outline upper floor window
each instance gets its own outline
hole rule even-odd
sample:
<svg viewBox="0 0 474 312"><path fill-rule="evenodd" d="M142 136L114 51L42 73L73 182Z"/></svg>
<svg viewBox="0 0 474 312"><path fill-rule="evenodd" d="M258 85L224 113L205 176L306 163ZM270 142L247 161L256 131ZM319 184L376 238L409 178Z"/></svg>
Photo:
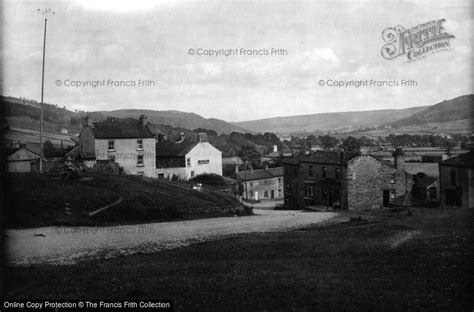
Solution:
<svg viewBox="0 0 474 312"><path fill-rule="evenodd" d="M326 167L322 167L322 177L323 179L327 177L327 171Z"/></svg>
<svg viewBox="0 0 474 312"><path fill-rule="evenodd" d="M395 174L392 174L390 177L390 184L395 184L396 180L396 178Z"/></svg>
<svg viewBox="0 0 474 312"><path fill-rule="evenodd" d="M450 172L450 178L451 186L456 186L456 171L452 170Z"/></svg>
<svg viewBox="0 0 474 312"><path fill-rule="evenodd" d="M209 164L210 161L208 160L198 160L198 164L200 165L205 164Z"/></svg>
<svg viewBox="0 0 474 312"><path fill-rule="evenodd" d="M108 143L108 150L111 151L115 150L115 141L113 140L109 140Z"/></svg>
<svg viewBox="0 0 474 312"><path fill-rule="evenodd" d="M341 178L341 173L340 168L336 168L335 171L335 178L336 180L340 180Z"/></svg>
<svg viewBox="0 0 474 312"><path fill-rule="evenodd" d="M195 175L195 172L193 171L191 171L191 177L192 179Z"/></svg>
<svg viewBox="0 0 474 312"><path fill-rule="evenodd" d="M143 139L137 139L137 149L139 150L143 150Z"/></svg>
<svg viewBox="0 0 474 312"><path fill-rule="evenodd" d="M189 158L188 157L186 161L187 163L187 167L190 167L191 165L191 159Z"/></svg>
<svg viewBox="0 0 474 312"><path fill-rule="evenodd" d="M309 168L309 176L312 177L313 175L313 166L310 165Z"/></svg>
<svg viewBox="0 0 474 312"><path fill-rule="evenodd" d="M282 178L280 176L278 179L278 183L281 183L282 182Z"/></svg>

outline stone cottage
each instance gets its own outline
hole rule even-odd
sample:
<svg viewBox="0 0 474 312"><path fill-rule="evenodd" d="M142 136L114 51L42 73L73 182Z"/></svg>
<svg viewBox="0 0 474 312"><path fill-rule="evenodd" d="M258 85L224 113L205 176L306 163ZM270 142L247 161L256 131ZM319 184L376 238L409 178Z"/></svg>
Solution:
<svg viewBox="0 0 474 312"><path fill-rule="evenodd" d="M239 193L244 199L261 200L280 200L284 198L283 175L283 167L269 168L253 170L253 169L242 171L238 171L238 166L236 166L236 171L233 175L232 178L236 179L239 183Z"/></svg>
<svg viewBox="0 0 474 312"><path fill-rule="evenodd" d="M468 208L474 208L474 150L439 163L440 179L440 193L441 205L446 206L452 206Z"/></svg>
<svg viewBox="0 0 474 312"><path fill-rule="evenodd" d="M128 119L109 118L101 122L94 122L89 117L85 118L79 138L79 157L87 163L94 165L95 161L110 160L115 161L119 166L123 168L124 173L139 175L150 177L156 177L155 162L155 137L147 125L147 118L142 114L138 120Z"/></svg>
<svg viewBox="0 0 474 312"><path fill-rule="evenodd" d="M404 196L411 187L413 179L404 169L405 161L402 149L397 149L393 155L394 159L394 165L371 155L363 155L352 153L318 151L312 154L289 159L284 162L285 206L291 209L304 209L305 207L322 206L354 210L359 210L377 208L388 205L392 201L399 196Z"/></svg>

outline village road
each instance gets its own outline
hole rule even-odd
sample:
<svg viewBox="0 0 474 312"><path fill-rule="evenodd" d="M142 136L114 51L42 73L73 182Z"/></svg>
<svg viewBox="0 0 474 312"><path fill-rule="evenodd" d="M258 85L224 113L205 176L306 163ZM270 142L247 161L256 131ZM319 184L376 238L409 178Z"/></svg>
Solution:
<svg viewBox="0 0 474 312"><path fill-rule="evenodd" d="M330 212L310 212L288 211L262 210L256 209L254 216L218 218L171 222L166 222L104 227L47 227L27 229L8 230L6 239L9 262L14 265L27 265L44 263L51 264L72 264L89 259L108 258L139 253L149 253L164 249L175 248L193 243L219 239L242 233L290 230L327 221L338 214Z"/></svg>

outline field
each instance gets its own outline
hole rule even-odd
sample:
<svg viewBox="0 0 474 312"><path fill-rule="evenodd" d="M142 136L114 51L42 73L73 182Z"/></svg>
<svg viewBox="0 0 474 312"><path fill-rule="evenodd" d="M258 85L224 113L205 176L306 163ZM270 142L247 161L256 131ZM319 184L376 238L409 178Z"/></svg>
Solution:
<svg viewBox="0 0 474 312"><path fill-rule="evenodd" d="M7 175L7 198L8 204L5 210L7 219L6 223L9 227L18 228L63 225L77 226L82 225L96 226L101 225L141 223L189 218L234 215L226 211L221 211L220 207L239 206L238 201L230 196L219 192L211 191L198 192L193 190L191 185L161 181L130 175L119 175L90 173L84 174L83 179L71 179L42 175L34 173L21 173ZM123 200L115 206L91 217L89 213L115 202L121 198Z"/></svg>
<svg viewBox="0 0 474 312"><path fill-rule="evenodd" d="M69 266L40 265L28 267L10 267L7 272L7 298L92 299L173 299L178 311L222 310L331 311L462 311L472 311L474 306L472 261L473 257L474 210L458 209L429 209L417 208L408 213L385 210L363 213L361 221L349 221L349 215L342 215L337 222L288 232L237 235L231 238L145 255L126 256L108 260L97 260Z"/></svg>

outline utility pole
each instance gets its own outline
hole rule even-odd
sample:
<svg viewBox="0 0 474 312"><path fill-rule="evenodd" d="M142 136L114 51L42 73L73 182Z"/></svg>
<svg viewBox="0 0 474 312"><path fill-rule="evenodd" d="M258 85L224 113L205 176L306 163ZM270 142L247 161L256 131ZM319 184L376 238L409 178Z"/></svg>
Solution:
<svg viewBox="0 0 474 312"><path fill-rule="evenodd" d="M45 63L45 59L46 39L47 23L48 13L54 14L56 13L49 8L43 10L39 9L36 10L45 16L44 23L44 36L43 47L42 70L42 75L41 92L40 115L40 169L39 167L40 173L43 173L43 112L44 90L44 83Z"/></svg>

